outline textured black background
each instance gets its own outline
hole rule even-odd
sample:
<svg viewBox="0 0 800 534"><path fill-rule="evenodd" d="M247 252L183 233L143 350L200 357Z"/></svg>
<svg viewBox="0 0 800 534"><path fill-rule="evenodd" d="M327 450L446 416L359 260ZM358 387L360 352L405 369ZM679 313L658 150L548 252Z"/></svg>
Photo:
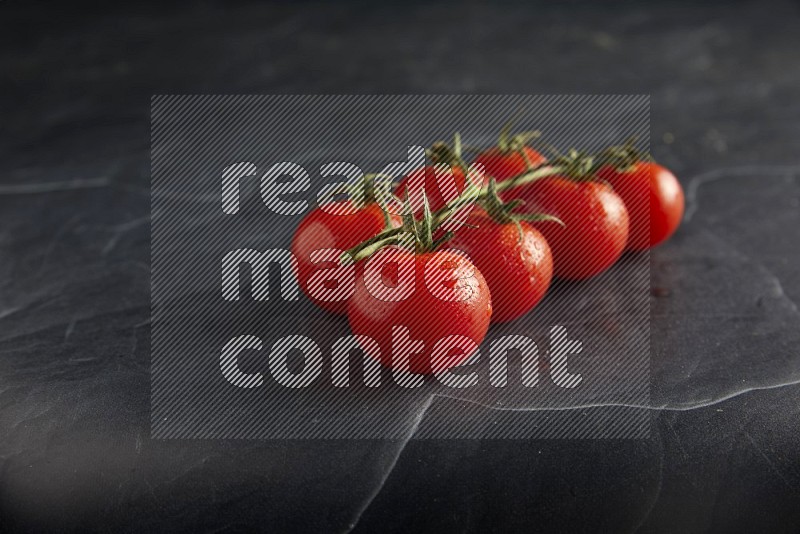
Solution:
<svg viewBox="0 0 800 534"><path fill-rule="evenodd" d="M796 2L696 2L530 4L296 4L148 3L129 7L74 3L43 5L4 0L0 4L0 502L0 529L118 530L122 529L316 531L404 531L797 532L800 528L800 427L797 346L779 336L795 329L800 291L797 166L800 152L800 10ZM653 254L655 281L662 284L653 331L666 330L673 301L691 301L709 328L685 332L682 348L694 357L677 363L676 384L692 383L664 409L653 406L653 439L636 441L536 441L286 442L150 441L149 436L149 104L152 93L611 93L652 94L652 151L691 187L694 177L732 177L709 185L694 220L710 226L732 246L709 260L700 239L681 237ZM769 339L749 346L743 334L765 317L721 313L737 290L744 293L769 281L787 308L773 322ZM744 267L720 271L716 284L732 291L709 291L692 301L691 280L669 275L687 260L710 270L728 264ZM751 367L717 359L714 340L741 331ZM654 366L676 357L671 347L654 345ZM764 373L757 385L748 385L748 371Z"/></svg>

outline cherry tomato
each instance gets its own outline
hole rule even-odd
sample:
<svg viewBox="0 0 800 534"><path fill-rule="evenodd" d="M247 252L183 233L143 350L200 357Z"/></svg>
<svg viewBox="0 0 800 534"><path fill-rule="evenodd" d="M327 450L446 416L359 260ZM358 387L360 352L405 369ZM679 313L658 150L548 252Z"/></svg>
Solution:
<svg viewBox="0 0 800 534"><path fill-rule="evenodd" d="M397 354L393 355L393 350L408 361L408 370L413 373L429 374L457 366L469 358L484 339L490 323L492 308L489 289L482 274L461 252L446 250L418 254L396 247L387 247L372 255L364 268L364 276L357 277L355 293L348 305L348 320L354 334L367 336L376 342L381 353L375 354L375 347L364 346L365 351L387 367L397 366ZM413 290L402 299L391 300L367 280L367 273L372 269L368 262L379 261L380 254L394 254L395 264L387 263L375 268L382 287L395 288L404 283L400 277L413 281ZM466 346L449 345L460 339ZM405 275L398 274L405 269Z"/></svg>
<svg viewBox="0 0 800 534"><path fill-rule="evenodd" d="M620 170L607 165L597 172L598 177L608 181L625 203L630 217L630 231L627 248L631 250L646 250L664 241L673 234L679 225L684 213L684 194L679 182L671 172L657 163L640 160L627 170Z"/></svg>
<svg viewBox="0 0 800 534"><path fill-rule="evenodd" d="M465 227L456 232L455 237L444 245L447 249L458 249L466 253L487 281L492 297L492 322L507 322L524 315L536 306L548 290L553 272L553 260L550 248L543 235L526 221L519 221L519 227L512 222L506 223L495 222L484 210L476 210L467 221L471 227Z"/></svg>
<svg viewBox="0 0 800 534"><path fill-rule="evenodd" d="M476 165L478 163L483 164L486 174L496 179L498 183L522 174L528 170L528 161L534 167L546 162L546 158L541 154L532 148L525 146L520 150L524 151L525 156L518 150L503 150L499 147L495 146L479 154L475 160Z"/></svg>
<svg viewBox="0 0 800 534"><path fill-rule="evenodd" d="M602 182L587 180L576 180L560 176L553 176L504 192L506 197L524 199L526 210L551 214L565 223L564 227L552 222L538 222L533 224L544 235L552 251L554 263L554 275L560 278L577 280L591 277L608 269L620 256L625 248L629 230L629 219L627 210L623 201L610 186Z"/></svg>
<svg viewBox="0 0 800 534"><path fill-rule="evenodd" d="M351 248L381 232L385 227L384 213L376 203L369 203L364 208L349 214L335 214L336 206L332 205L328 211L318 208L311 211L303 218L295 232L290 249L297 260L298 270L297 276L300 288L315 304L333 313L342 314L346 313L347 301L327 301L316 297L309 289L309 279L316 273L325 269L332 269L337 265L336 260L312 262L311 253L325 249L338 249L345 250ZM334 289L337 284L335 280L327 280L323 285L329 289ZM398 227L401 223L400 217L392 215L390 220Z"/></svg>
<svg viewBox="0 0 800 534"><path fill-rule="evenodd" d="M466 178L460 167L454 165L450 167L450 171L430 165L414 171L400 181L395 189L395 195L402 200L407 193L416 214L421 213L422 205L422 191L427 197L431 211L435 212L454 200L464 191Z"/></svg>

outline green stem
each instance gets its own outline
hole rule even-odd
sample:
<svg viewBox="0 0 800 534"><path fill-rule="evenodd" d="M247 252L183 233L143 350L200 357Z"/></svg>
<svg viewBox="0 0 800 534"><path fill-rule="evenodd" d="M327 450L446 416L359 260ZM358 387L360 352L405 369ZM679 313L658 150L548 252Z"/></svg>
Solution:
<svg viewBox="0 0 800 534"><path fill-rule="evenodd" d="M499 192L530 184L544 178L559 174L564 170L560 167L554 167L542 165L520 175L502 182L496 185L496 191ZM450 205L437 211L433 214L434 224L434 228L438 228L454 212L460 208L470 203L479 201L487 197L489 193L480 188L475 192L467 191ZM487 175L486 178L492 181L493 177Z"/></svg>
<svg viewBox="0 0 800 534"><path fill-rule="evenodd" d="M345 254L349 256L355 261L368 257L378 249L393 244L397 244L399 234L408 232L408 228L392 228L383 231L372 238L363 242L348 250ZM462 195L450 205L429 215L432 220L430 231L434 231L440 226L458 209L472 202L479 202L488 196L489 192L480 187L468 187ZM540 165L540 166L496 185L495 191L499 192L530 184L544 178L562 173L564 168L557 166L552 166ZM434 249L447 239L438 239L431 244L431 248ZM485 176L490 180L494 179L487 175Z"/></svg>

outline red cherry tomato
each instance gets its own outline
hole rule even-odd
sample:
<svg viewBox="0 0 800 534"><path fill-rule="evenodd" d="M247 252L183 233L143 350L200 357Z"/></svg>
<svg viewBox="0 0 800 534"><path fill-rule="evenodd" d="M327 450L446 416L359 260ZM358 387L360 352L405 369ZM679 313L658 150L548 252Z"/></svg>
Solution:
<svg viewBox="0 0 800 534"><path fill-rule="evenodd" d="M348 318L353 334L371 337L377 344L381 353L375 354L374 347L364 346L366 352L387 367L394 367L397 363L397 355L393 356L393 348L400 356L408 358L408 370L413 373L428 374L456 366L468 359L483 340L490 324L492 309L489 289L480 271L462 254L456 251L441 250L422 254L415 254L397 247L387 247L372 256L365 267L365 273L371 270L370 262L382 253L395 254L396 264L386 263L383 269L376 268L382 285L391 288L403 283L399 272L405 268L405 277L414 281L413 291L402 300L390 300L372 285L368 289L367 274L357 277L355 293L348 306ZM447 345L457 339L449 336L460 336L472 348Z"/></svg>
<svg viewBox="0 0 800 534"><path fill-rule="evenodd" d="M684 194L680 184L674 175L664 167L654 162L640 161L630 169L622 171L610 166L604 167L597 173L598 177L608 181L625 203L630 217L630 231L627 248L631 250L646 250L664 241L673 234L679 225L684 213Z"/></svg>
<svg viewBox="0 0 800 534"><path fill-rule="evenodd" d="M422 213L422 192L424 191L432 212L439 210L460 196L464 190L466 178L464 173L459 166L450 166L450 172L441 168L437 170L435 166L426 166L411 173L400 181L395 189L395 195L402 200L407 194L416 214Z"/></svg>
<svg viewBox="0 0 800 534"><path fill-rule="evenodd" d="M526 221L520 221L519 227L512 222L503 224L495 221L481 209L472 214L467 222L472 226L459 229L454 238L445 244L445 248L458 249L466 253L487 281L492 297L492 322L507 322L524 315L536 306L548 290L553 272L553 260L550 248L543 235Z"/></svg>
<svg viewBox="0 0 800 534"><path fill-rule="evenodd" d="M552 222L538 222L533 224L544 235L552 251L554 263L554 276L574 280L589 278L606 270L617 260L625 249L629 228L629 217L624 203L609 185L601 182L570 179L566 177L553 176L507 191L504 196L524 199L526 211L546 213L555 216L565 223L564 227Z"/></svg>
<svg viewBox="0 0 800 534"><path fill-rule="evenodd" d="M335 205L327 211L317 208L307 214L296 229L291 246L291 251L297 259L298 269L297 275L300 288L317 305L333 313L342 314L346 313L347 301L327 301L317 298L309 291L308 282L312 275L324 269L334 268L338 264L334 261L321 261L316 263L311 260L311 253L325 249L338 249L345 250L351 248L381 232L385 227L384 211L375 203L369 203L362 209L350 214L335 214ZM391 219L394 225L398 226L402 223L399 217L392 215ZM331 280L324 284L329 289L334 289L335 281Z"/></svg>
<svg viewBox="0 0 800 534"><path fill-rule="evenodd" d="M505 180L522 174L528 170L528 163L526 157L530 164L534 167L546 162L546 158L541 154L535 150L529 147L522 147L525 157L517 150L510 150L504 151L497 147L493 147L484 151L475 159L475 163L481 163L484 167L485 173L494 178L499 183Z"/></svg>

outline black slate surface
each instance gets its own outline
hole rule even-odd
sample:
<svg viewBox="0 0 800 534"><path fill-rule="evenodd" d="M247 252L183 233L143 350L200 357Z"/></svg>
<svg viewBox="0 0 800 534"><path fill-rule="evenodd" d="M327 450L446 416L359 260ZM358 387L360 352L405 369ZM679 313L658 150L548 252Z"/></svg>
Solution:
<svg viewBox="0 0 800 534"><path fill-rule="evenodd" d="M119 530L413 531L790 532L800 531L800 399L798 226L800 199L800 12L793 2L538 5L524 3L447 5L276 5L196 3L167 7L32 6L0 2L0 81L0 463L0 529ZM650 440L428 441L154 441L149 438L149 102L152 94L199 93L650 93L653 154L680 176L687 192L687 220L675 239L652 253L653 285L669 290L653 296L653 405L630 408L652 413L653 436Z"/></svg>

